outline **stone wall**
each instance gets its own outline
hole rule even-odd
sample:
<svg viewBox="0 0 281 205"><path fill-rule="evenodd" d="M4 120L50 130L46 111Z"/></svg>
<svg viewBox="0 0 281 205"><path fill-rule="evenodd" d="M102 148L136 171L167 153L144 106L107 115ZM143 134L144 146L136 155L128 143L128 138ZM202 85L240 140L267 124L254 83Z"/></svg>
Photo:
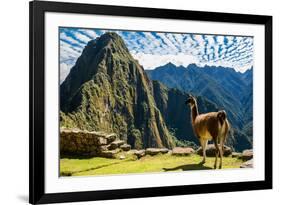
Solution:
<svg viewBox="0 0 281 205"><path fill-rule="evenodd" d="M102 156L104 151L107 151L107 149L110 145L113 141L114 142L117 138L116 134L112 133L109 134L101 132L92 132L76 129L61 129L60 132L60 154L63 155L89 156Z"/></svg>

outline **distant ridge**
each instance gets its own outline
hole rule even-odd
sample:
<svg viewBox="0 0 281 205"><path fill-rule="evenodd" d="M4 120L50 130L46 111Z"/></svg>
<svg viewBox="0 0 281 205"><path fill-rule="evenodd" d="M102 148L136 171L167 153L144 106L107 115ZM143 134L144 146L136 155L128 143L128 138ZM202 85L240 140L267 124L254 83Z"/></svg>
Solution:
<svg viewBox="0 0 281 205"><path fill-rule="evenodd" d="M243 73L237 72L232 68L209 66L199 67L195 64L191 64L187 67L177 66L171 63L165 64L167 65L157 67L153 70L146 70L147 73L150 79L159 81L170 88L175 88L185 92L192 93L196 95L203 96L216 105L220 109L224 109L226 110L233 127L235 128L236 142L233 142L237 148L242 149L252 147L252 125L253 103L252 94L253 72L253 68L249 69Z"/></svg>

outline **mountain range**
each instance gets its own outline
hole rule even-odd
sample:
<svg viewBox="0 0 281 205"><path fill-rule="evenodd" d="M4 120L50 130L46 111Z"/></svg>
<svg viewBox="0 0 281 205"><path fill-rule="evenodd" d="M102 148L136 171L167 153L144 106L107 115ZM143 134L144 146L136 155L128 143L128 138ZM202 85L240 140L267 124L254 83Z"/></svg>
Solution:
<svg viewBox="0 0 281 205"><path fill-rule="evenodd" d="M114 132L133 147L138 149L150 147L174 147L178 141L188 141L199 144L193 133L190 118L190 109L184 103L189 93L196 95L200 112L207 112L222 109L226 110L234 130L234 138L229 139L228 144L237 150L241 150L252 146L252 69L242 74L233 69L212 67L200 68L193 64L186 67L177 67L171 63L146 72L138 61L133 58L121 37L117 33L109 32L87 43L81 55L60 87L60 127L77 128L93 131Z"/></svg>
<svg viewBox="0 0 281 205"><path fill-rule="evenodd" d="M178 67L171 63L166 64L166 65L158 67L153 70L146 70L147 73L150 79L159 81L168 87L176 89L199 96L204 96L219 109L223 109L227 111L228 118L234 130L234 142L228 142L240 150L252 146L253 97L252 93L253 79L253 68L250 69L243 73L237 72L232 68L209 66L199 67L195 64L191 64L187 67L179 66ZM198 111L204 113L203 109Z"/></svg>

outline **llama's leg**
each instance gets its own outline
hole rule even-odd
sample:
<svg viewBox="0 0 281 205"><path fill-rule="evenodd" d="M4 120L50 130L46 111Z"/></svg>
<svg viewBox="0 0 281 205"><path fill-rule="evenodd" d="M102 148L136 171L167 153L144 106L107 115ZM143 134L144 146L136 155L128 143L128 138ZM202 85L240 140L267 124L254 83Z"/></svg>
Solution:
<svg viewBox="0 0 281 205"><path fill-rule="evenodd" d="M223 168L222 167L223 152L224 146L224 140L222 136L220 139L219 152L220 156L220 160L219 169Z"/></svg>
<svg viewBox="0 0 281 205"><path fill-rule="evenodd" d="M200 138L200 142L202 147L203 159L200 163L201 164L205 164L206 160L206 148L208 141L209 140L201 139Z"/></svg>
<svg viewBox="0 0 281 205"><path fill-rule="evenodd" d="M219 152L219 149L217 137L214 141L214 143L216 150L216 154L214 166L214 169L216 169L217 165L217 160Z"/></svg>

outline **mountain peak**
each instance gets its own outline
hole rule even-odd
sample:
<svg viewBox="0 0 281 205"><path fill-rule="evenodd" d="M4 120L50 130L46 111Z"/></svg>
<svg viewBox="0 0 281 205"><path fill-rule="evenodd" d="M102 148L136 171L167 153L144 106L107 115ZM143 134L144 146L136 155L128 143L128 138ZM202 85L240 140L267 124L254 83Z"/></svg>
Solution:
<svg viewBox="0 0 281 205"><path fill-rule="evenodd" d="M186 68L182 65L176 66L178 65L176 65L171 62L168 62L168 63L162 66L159 67L166 67L172 69L176 68L177 69Z"/></svg>
<svg viewBox="0 0 281 205"><path fill-rule="evenodd" d="M169 62L165 65L163 66L169 66L176 67L176 65L172 64L174 63Z"/></svg>
<svg viewBox="0 0 281 205"><path fill-rule="evenodd" d="M122 40L121 36L120 36L115 32L108 32L104 33L101 37L101 39L107 39L120 40L121 39Z"/></svg>
<svg viewBox="0 0 281 205"><path fill-rule="evenodd" d="M117 65L121 62L125 62L127 63L133 60L131 55L123 40L117 33L111 32L106 32L101 36L89 41L83 50L81 56L77 60L75 64L71 69L70 72L63 83L62 82L62 87L65 87L64 91L67 96L71 92L75 92L79 89L81 85L90 80L98 73L108 74L112 74L114 69L118 69L121 67Z"/></svg>
<svg viewBox="0 0 281 205"><path fill-rule="evenodd" d="M163 69L168 70L166 69L170 70L171 69L172 70L176 68L177 68L177 66L170 62L166 63L166 64L155 68L155 69L159 69L159 70Z"/></svg>
<svg viewBox="0 0 281 205"><path fill-rule="evenodd" d="M66 127L76 127L82 129L117 133L122 140L126 140L133 148L160 147L167 147L171 148L173 145L173 140L159 110L157 109L151 88L152 84L143 69L131 55L122 38L116 33L109 32L92 41L90 41L79 58L60 88L60 101L62 114L61 123Z"/></svg>
<svg viewBox="0 0 281 205"><path fill-rule="evenodd" d="M93 55L93 49L98 50L105 48L111 48L113 52L120 51L121 51L124 53L129 53L129 50L128 50L126 45L122 38L117 33L113 32L107 32L105 33L99 37L88 42L83 52L87 52L89 50Z"/></svg>
<svg viewBox="0 0 281 205"><path fill-rule="evenodd" d="M181 71L186 69L185 67L181 65L179 66L176 65L171 62L170 62L166 63L166 64L155 68L154 70L162 71L173 72L181 72Z"/></svg>
<svg viewBox="0 0 281 205"><path fill-rule="evenodd" d="M110 41L114 42L123 41L122 39L117 33L113 32L107 32L105 33L99 37L88 42L88 45L91 45L99 42L99 43L103 42L105 44L109 43Z"/></svg>
<svg viewBox="0 0 281 205"><path fill-rule="evenodd" d="M198 68L200 66L198 66L194 63L189 64L186 68Z"/></svg>

